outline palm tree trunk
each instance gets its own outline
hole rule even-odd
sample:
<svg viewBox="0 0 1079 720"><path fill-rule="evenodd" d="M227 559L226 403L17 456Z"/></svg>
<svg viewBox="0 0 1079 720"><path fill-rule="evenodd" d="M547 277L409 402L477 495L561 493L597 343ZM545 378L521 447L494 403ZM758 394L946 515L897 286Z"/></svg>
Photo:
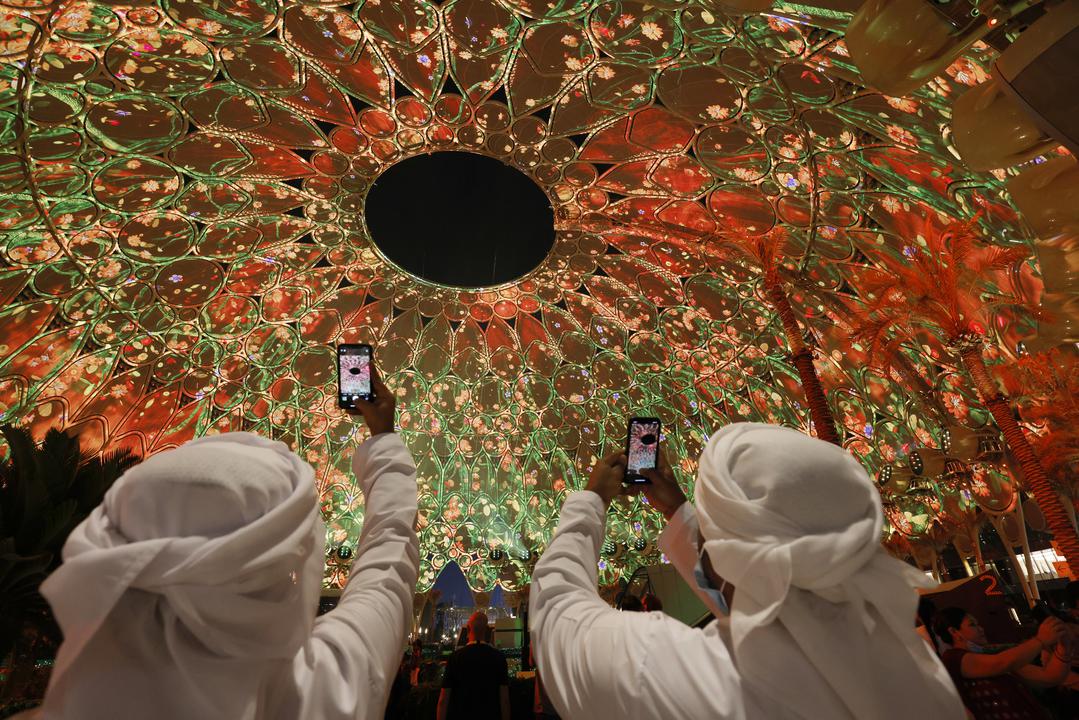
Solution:
<svg viewBox="0 0 1079 720"><path fill-rule="evenodd" d="M798 373L817 437L838 446L842 445L831 410L814 365L812 352L802 339L801 332L788 298L781 284L777 281L766 282L768 296L781 321L790 351L792 361Z"/></svg>
<svg viewBox="0 0 1079 720"><path fill-rule="evenodd" d="M1047 524L1067 562L1073 576L1079 577L1079 539L1055 491L1023 431L1014 417L1010 404L989 375L982 358L980 344L971 343L960 350L960 356L980 398L993 417L1016 461L1029 490L1033 493L1046 518Z"/></svg>

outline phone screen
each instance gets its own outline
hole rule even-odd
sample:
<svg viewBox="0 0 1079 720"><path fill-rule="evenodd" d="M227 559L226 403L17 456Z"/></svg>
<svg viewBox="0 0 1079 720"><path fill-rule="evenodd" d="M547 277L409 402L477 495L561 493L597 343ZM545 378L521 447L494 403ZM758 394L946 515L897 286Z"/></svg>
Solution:
<svg viewBox="0 0 1079 720"><path fill-rule="evenodd" d="M656 418L633 418L629 421L627 445L627 460L626 481L635 483L648 482L639 472L644 469L652 469L657 467L660 436L660 420Z"/></svg>
<svg viewBox="0 0 1079 720"><path fill-rule="evenodd" d="M343 408L354 408L356 399L372 400L371 377L371 369L372 349L370 345L360 344L346 344L337 346L338 360L338 380L339 392L338 405Z"/></svg>

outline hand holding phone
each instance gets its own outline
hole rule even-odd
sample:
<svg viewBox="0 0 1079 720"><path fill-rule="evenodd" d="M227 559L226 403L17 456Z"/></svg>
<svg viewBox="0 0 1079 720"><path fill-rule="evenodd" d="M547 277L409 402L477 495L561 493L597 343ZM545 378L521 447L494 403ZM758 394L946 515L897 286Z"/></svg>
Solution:
<svg viewBox="0 0 1079 720"><path fill-rule="evenodd" d="M364 372L356 373L348 371L357 366L353 360L339 361L343 354L340 345L338 351L339 362L338 375L339 405L352 415L362 414L372 436L395 431L395 397L382 381L373 360L370 356L370 346L350 346L367 348L366 379L366 393L351 393L353 387L347 377L351 376L357 390L363 390ZM351 398L353 394L359 395L355 399ZM354 379L360 375L360 380Z"/></svg>
<svg viewBox="0 0 1079 720"><path fill-rule="evenodd" d="M619 451L603 458L598 459L590 472L589 478L585 489L593 492L600 496L605 505L610 503L619 495L624 493L626 489L622 483L625 473L625 455Z"/></svg>
<svg viewBox="0 0 1079 720"><path fill-rule="evenodd" d="M337 348L338 372L338 407L348 410L356 409L356 400L372 401L374 397L372 386L372 378L373 348L367 344L339 344Z"/></svg>
<svg viewBox="0 0 1079 720"><path fill-rule="evenodd" d="M660 451L658 465L654 470L643 469L639 471L651 482L641 487L649 504L663 515L669 521L682 505L687 501L687 497L680 487L662 451Z"/></svg>
<svg viewBox="0 0 1079 720"><path fill-rule="evenodd" d="M626 454L627 460L625 476L623 482L629 484L648 484L651 482L641 471L655 469L658 465L661 422L658 418L650 417L634 417L629 420L627 434Z"/></svg>

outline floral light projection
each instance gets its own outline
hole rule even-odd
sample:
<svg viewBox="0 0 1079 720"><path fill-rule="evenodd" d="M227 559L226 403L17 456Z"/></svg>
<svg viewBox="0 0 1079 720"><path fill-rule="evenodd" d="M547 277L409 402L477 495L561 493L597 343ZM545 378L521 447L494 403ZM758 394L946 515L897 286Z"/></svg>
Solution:
<svg viewBox="0 0 1079 720"><path fill-rule="evenodd" d="M362 501L348 472L349 453L363 433L334 407L334 343L368 341L398 398L401 432L417 459L421 484L422 590L453 560L476 590L520 587L552 532L564 494L580 486L595 456L622 445L628 415L657 415L665 421L667 453L689 484L703 439L725 422L746 418L812 429L783 325L774 314L756 267L713 241L717 231L759 236L781 227L789 239L782 267L793 312L817 352L817 369L843 442L873 470L920 445L933 446L946 419L978 426L987 416L940 346L904 344L889 372L865 369L865 352L838 333L855 306L857 269L884 255L900 257L930 217L977 218L983 237L1004 246L1022 246L1025 231L1001 192L1003 176L974 175L954 162L944 129L952 96L983 78L988 49L978 48L911 98L889 98L863 89L842 42L843 21L805 5L770 15L728 16L712 2L537 2L530 0L287 2L280 0L1 0L0 5L0 299L0 412L40 433L53 426L78 428L95 448L126 446L151 454L205 433L246 429L284 440L316 467L330 534L327 583L341 584L362 520ZM400 272L383 260L365 235L364 194L381 171L403 158L441 149L494 156L530 175L550 198L558 217L556 246L536 272L503 288L465 291L434 286ZM603 583L656 558L657 515L635 505L615 505L600 567ZM988 330L1008 353L1032 326L1022 315L1002 314ZM416 187L417 208L440 187Z"/></svg>

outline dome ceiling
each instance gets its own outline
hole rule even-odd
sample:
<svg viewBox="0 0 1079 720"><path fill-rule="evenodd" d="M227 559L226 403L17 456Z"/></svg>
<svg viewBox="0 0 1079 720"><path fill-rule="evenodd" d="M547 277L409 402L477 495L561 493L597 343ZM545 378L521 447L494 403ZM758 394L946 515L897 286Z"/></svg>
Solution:
<svg viewBox="0 0 1079 720"><path fill-rule="evenodd" d="M965 171L948 149L948 107L957 94L987 77L982 45L910 98L889 98L864 89L842 45L843 14L780 3L775 14L728 15L714 2L394 1L300 3L265 0L47 3L7 0L0 10L0 324L0 412L41 432L50 427L77 427L92 451L126 445L150 454L206 433L244 429L282 439L316 467L330 534L327 582L340 583L362 521L362 500L348 474L349 451L364 433L335 407L334 343L370 342L397 398L401 431L420 467L424 590L447 562L458 562L474 589L519 588L552 533L564 494L584 482L580 469L624 442L626 417L654 413L665 421L667 453L690 485L701 443L719 425L744 418L810 429L806 405L779 321L762 291L759 268L717 243L716 234L748 238L783 231L783 271L792 304L818 349L816 363L846 445L873 472L918 445L933 444L947 418L978 426L985 418L950 359L930 337L905 347L906 371L875 374L842 331L856 300L858 270L881 256L900 257L946 217L976 219L985 236L1001 246L1022 243L1025 230L1001 192L1003 177ZM366 234L365 194L382 171L413 155L449 150L488 155L527 173L551 200L557 229L554 247L534 272L502 286L464 290L422 281L385 260ZM613 509L600 573L603 583L655 558L656 515L629 503ZM1032 331L1026 317L1001 314L990 330L1005 350ZM418 212L446 187L443 177L413 187ZM1000 276L1007 290L1023 289L1022 273Z"/></svg>

